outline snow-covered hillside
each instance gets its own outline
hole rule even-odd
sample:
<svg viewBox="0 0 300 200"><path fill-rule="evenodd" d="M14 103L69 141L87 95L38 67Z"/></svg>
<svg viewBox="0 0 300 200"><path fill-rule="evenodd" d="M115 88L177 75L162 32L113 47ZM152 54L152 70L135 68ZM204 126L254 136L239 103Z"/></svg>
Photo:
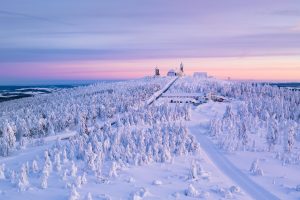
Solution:
<svg viewBox="0 0 300 200"><path fill-rule="evenodd" d="M300 92L252 83L232 82L209 79L202 79L189 77L171 78L156 77L113 83L101 83L83 87L63 90L54 93L1 103L0 108L0 199L175 199L297 199L300 195L300 177L299 173L300 151ZM205 101L190 101L186 98L199 98L193 94L202 95ZM222 102L214 101L213 95L217 95L227 100ZM174 102L164 94L184 100Z"/></svg>

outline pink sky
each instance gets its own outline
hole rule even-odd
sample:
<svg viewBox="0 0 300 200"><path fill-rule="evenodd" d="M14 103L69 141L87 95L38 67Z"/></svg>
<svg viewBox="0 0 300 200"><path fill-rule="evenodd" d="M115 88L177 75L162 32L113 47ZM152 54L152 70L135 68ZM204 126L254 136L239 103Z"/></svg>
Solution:
<svg viewBox="0 0 300 200"><path fill-rule="evenodd" d="M154 59L132 60L121 60L115 61L109 60L101 61L97 60L69 62L71 61L51 62L47 63L43 62L12 63L7 64L6 67L11 70L2 71L6 77L18 78L37 79L60 80L64 79L69 80L85 80L108 79L126 79L142 77L148 75L152 75L155 65L159 67L162 75L166 74L169 69L179 67L180 62L182 61L184 65L186 74L191 75L196 71L206 71L211 75L223 79L231 76L231 79L248 80L269 80L292 81L300 81L300 56L262 56L260 57L240 57L236 58L232 57L224 58L191 58L179 60L180 59Z"/></svg>
<svg viewBox="0 0 300 200"><path fill-rule="evenodd" d="M146 3L139 0L121 1L123 0L109 1L90 0L88 4L78 0L66 1L56 0L46 1L26 0L25 5L23 0L2 0L0 12L0 84L25 83L46 80L122 79L135 78L153 74L154 67L158 66L164 75L170 68L177 68L182 60L188 75L196 71L206 71L210 74L219 78L262 80L300 81L300 13L299 0L228 0L224 1L210 0L191 0L187 3L181 0L164 1L158 0L151 0Z"/></svg>

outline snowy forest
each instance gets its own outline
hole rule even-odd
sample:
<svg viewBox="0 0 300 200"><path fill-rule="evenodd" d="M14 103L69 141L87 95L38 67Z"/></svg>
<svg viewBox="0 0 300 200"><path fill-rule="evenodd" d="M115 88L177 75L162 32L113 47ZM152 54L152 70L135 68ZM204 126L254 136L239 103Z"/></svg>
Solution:
<svg viewBox="0 0 300 200"><path fill-rule="evenodd" d="M182 92L193 93L197 92L206 94L213 93L227 97L236 101L236 105L227 105L224 114L220 117L217 116L212 119L210 125L210 134L216 141L221 149L228 151L242 150L259 151L266 151L276 152L276 157L284 162L300 163L300 154L299 150L294 148L295 142L300 139L300 92L288 89L255 83L243 82L208 81L198 80L188 80L183 79L179 81L171 88L170 92Z"/></svg>
<svg viewBox="0 0 300 200"><path fill-rule="evenodd" d="M180 181L187 185L182 191L171 194L171 199L192 198L240 198L251 199L246 187L242 187L243 193L236 182L230 187L219 187L200 192L196 185L202 181L215 181L213 173L205 172L202 167L206 159L205 148L201 143L199 132L203 131L204 136L210 140L217 150L224 154L249 153L255 157L251 162L249 174L253 176L263 176L266 172L261 166L262 159L256 158L259 153L272 157L282 166L291 166L299 168L300 160L300 92L259 83L216 80L212 78L203 79L188 77L173 78L169 77L149 77L135 80L110 83L99 83L82 87L61 90L53 93L0 103L0 199L6 195L9 200L22 198L13 195L14 189L23 194L35 191L46 191L49 187L53 190L56 180L69 192L58 192L56 198L75 200L85 198L91 200L95 195L89 192L79 192L90 183L110 185L112 180L118 180L122 171L131 167L148 166L152 167L157 163L168 163L171 167L180 164L175 160L185 157L188 163L188 172L186 176L179 176ZM207 97L212 94L219 95L227 98L229 102L223 103L210 101L198 106L187 103L172 104L165 100L160 99L157 95L170 81L175 81L165 93L182 94L197 93ZM142 187L127 195L131 199L141 199L149 197L147 188ZM300 190L300 180L292 186L294 192ZM106 195L98 195L96 199L117 199ZM146 101L155 95L156 101L150 104ZM153 185L163 185L162 180L154 180ZM26 197L36 199L43 196L42 192L37 196ZM202 112L208 113L206 117L198 117ZM129 178L128 183L134 182L133 178ZM10 162L9 157L18 159ZM275 177L271 177L275 186ZM288 197L280 193L279 197ZM202 127L201 120L206 120ZM209 170L216 170L211 165ZM293 198L300 193L294 193Z"/></svg>

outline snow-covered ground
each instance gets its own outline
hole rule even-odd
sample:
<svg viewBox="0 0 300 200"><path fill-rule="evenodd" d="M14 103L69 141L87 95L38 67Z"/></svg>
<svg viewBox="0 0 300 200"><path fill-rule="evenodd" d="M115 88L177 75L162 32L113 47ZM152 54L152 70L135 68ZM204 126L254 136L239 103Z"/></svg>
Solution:
<svg viewBox="0 0 300 200"><path fill-rule="evenodd" d="M209 136L209 128L210 120L212 119L217 115L221 116L225 111L227 104L211 102L210 103L201 105L193 110L192 119L190 126L191 131L198 139L203 150L207 152L210 158L223 172L225 174L238 185L251 195L255 199L297 199L300 195L296 188L300 180L299 165L289 164L283 164L280 160L276 159L274 154L272 153L260 150L254 151L247 151L225 152L219 149L214 139ZM252 162L258 158L260 167L262 168L264 173L263 176L256 176L251 174L249 170ZM237 102L232 102L231 105L233 105Z"/></svg>
<svg viewBox="0 0 300 200"><path fill-rule="evenodd" d="M215 79L199 79L186 77L177 79L159 78L149 78L119 83L109 83L67 90L57 94L51 94L31 99L39 106L33 107L29 101L24 99L4 104L0 118L8 121L2 124L1 149L8 150L4 157L0 157L0 199L71 199L200 199L298 199L300 195L299 153L299 106L299 94L295 91L276 90L266 85L262 88L251 85L219 81ZM180 98L180 94L206 94L211 93L227 97L230 102L219 102L209 101L198 106L188 103L170 103L168 98L159 98L166 93ZM29 129L32 134L36 124L38 137L24 135L14 142L13 134ZM261 101L267 102L266 99L277 106L277 110L271 105L260 105L256 97L249 94L266 95ZM32 117L31 121L19 121L30 113L44 113L41 119ZM292 113L284 106L284 101L294 108ZM48 125L51 120L52 131L43 128ZM19 119L15 119L12 111L19 114ZM264 106L264 114L256 108ZM52 113L47 112L46 108L52 108ZM272 96L278 94L279 101ZM290 93L290 98L283 98ZM279 113L280 108L285 114ZM277 120L280 115L281 122ZM69 98L74 98L71 103ZM10 141L14 143L4 143Z"/></svg>
<svg viewBox="0 0 300 200"><path fill-rule="evenodd" d="M171 162L161 163L152 163L147 165L137 166L131 166L123 167L118 173L117 177L108 178L100 182L93 175L87 174L87 183L76 190L82 199L90 192L94 199L132 199L144 196L147 199L192 199L196 198L211 199L229 198L234 199L251 199L247 193L246 195L243 191L239 191L239 187L219 170L205 153L201 151L193 155L175 157ZM1 198L6 199L68 199L70 191L70 186L63 179L63 173L52 172L52 174L48 181L48 189L41 189L41 182L42 174L30 172L29 179L30 185L27 191L20 192L9 180L1 180L0 184L1 192ZM14 169L18 169L25 161L36 159L37 160L42 159L44 150L49 148L49 144L44 146L28 149L17 156L13 156L9 159L1 159L1 162ZM201 164L202 171L198 173L198 178L191 178L192 162L197 162ZM190 186L195 188L194 194L186 194ZM67 175L69 183L76 182L76 178ZM70 169L70 162L68 161L63 168ZM145 194L141 195L139 191L145 190ZM108 174L108 170L104 168L104 174ZM228 191L236 189L238 190L232 193ZM78 175L83 173L80 169Z"/></svg>

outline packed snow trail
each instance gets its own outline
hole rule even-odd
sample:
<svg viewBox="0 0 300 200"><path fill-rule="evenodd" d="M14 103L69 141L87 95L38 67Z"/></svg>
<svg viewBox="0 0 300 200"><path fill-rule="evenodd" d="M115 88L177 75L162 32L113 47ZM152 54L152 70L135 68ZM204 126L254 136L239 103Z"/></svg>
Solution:
<svg viewBox="0 0 300 200"><path fill-rule="evenodd" d="M201 130L203 130L201 126L197 125L199 126L194 126L190 127L190 129L191 133L195 135L201 146L201 148L210 158L213 163L226 175L232 180L240 187L252 197L255 199L264 200L271 200L280 199L257 184L248 177L242 172L233 165L223 154L210 140Z"/></svg>
<svg viewBox="0 0 300 200"><path fill-rule="evenodd" d="M153 94L146 103L148 104L146 105L150 105L151 104L160 97L162 96L162 94L166 92L175 82L178 78L179 77L176 77L168 83L165 87L158 91Z"/></svg>

